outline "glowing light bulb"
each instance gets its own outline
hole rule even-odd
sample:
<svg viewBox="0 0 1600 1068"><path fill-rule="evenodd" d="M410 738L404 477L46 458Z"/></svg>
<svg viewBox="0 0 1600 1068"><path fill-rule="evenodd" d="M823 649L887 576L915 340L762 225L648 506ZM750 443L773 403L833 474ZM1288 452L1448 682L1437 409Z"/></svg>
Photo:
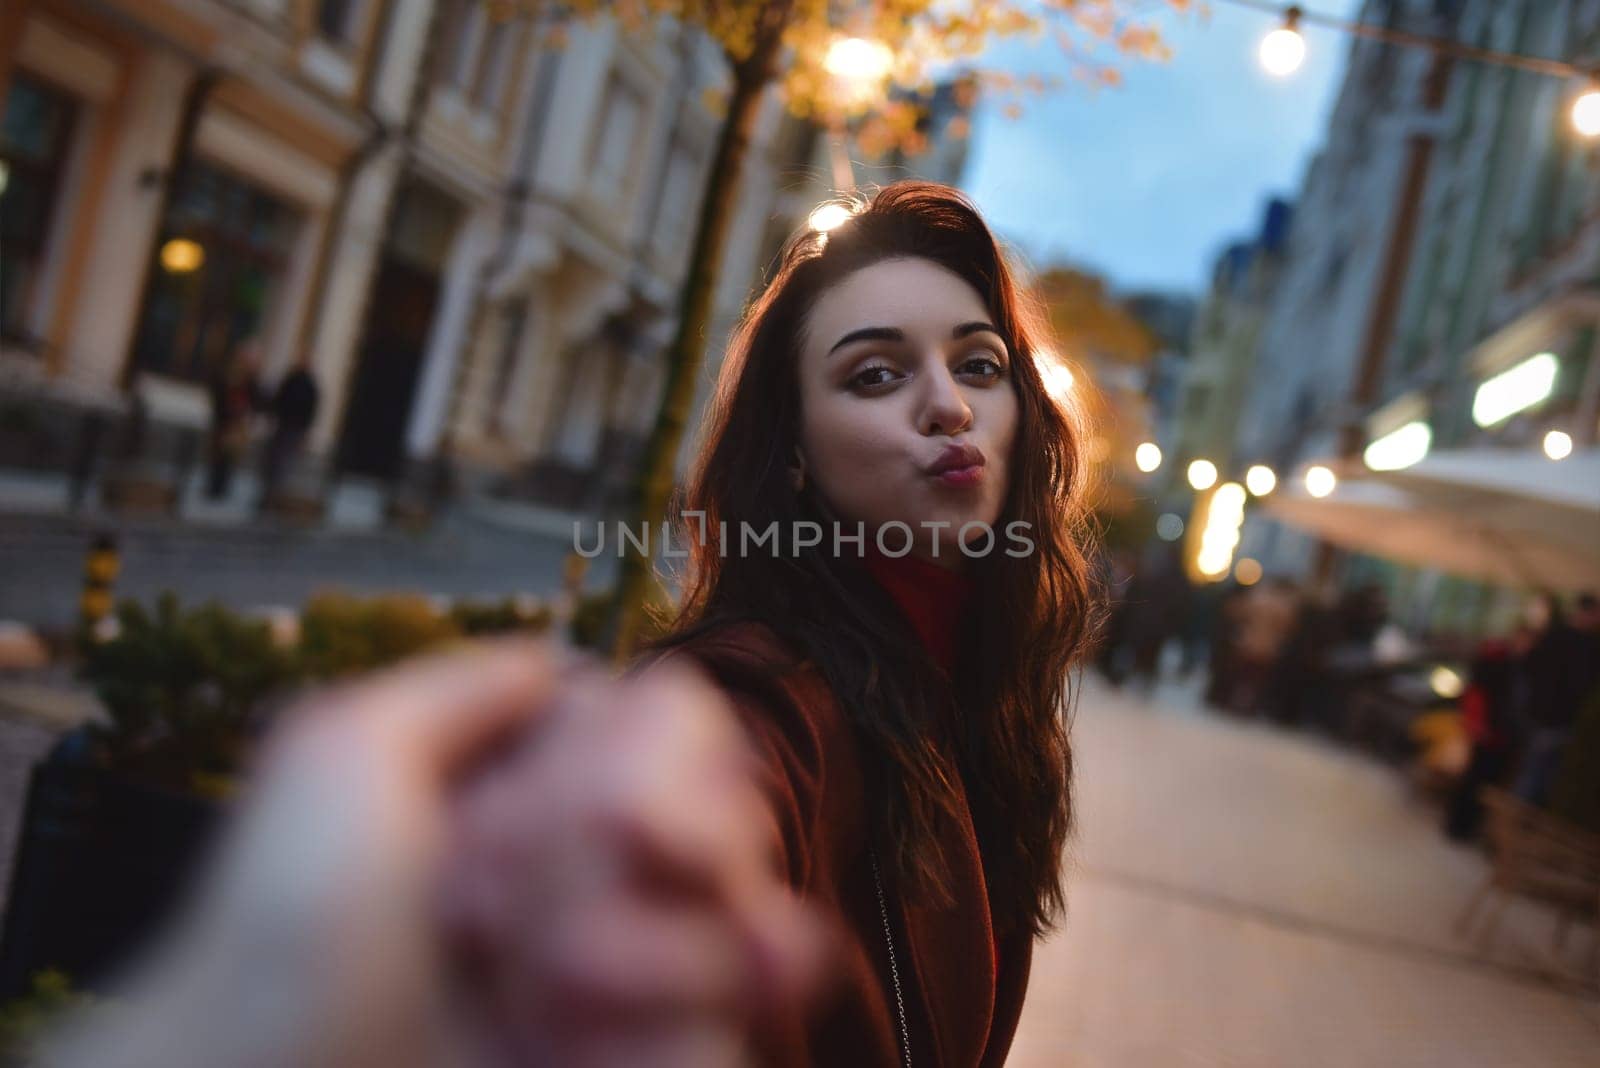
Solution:
<svg viewBox="0 0 1600 1068"><path fill-rule="evenodd" d="M824 232L830 231L849 219L853 214L847 206L836 202L828 202L814 209L808 218L808 225L814 230Z"/></svg>
<svg viewBox="0 0 1600 1068"><path fill-rule="evenodd" d="M1574 127L1581 136L1590 139L1600 137L1600 81L1592 84L1574 100L1571 111L1571 120Z"/></svg>
<svg viewBox="0 0 1600 1068"><path fill-rule="evenodd" d="M1263 68L1274 77L1286 77L1296 72L1303 65L1307 52L1307 45L1298 28L1301 13L1299 8L1290 8L1286 14L1284 25L1266 35L1260 43L1258 54Z"/></svg>
<svg viewBox="0 0 1600 1068"><path fill-rule="evenodd" d="M170 273L178 274L189 273L199 269L205 262L205 253L203 247L191 239L178 237L170 239L161 246L159 257L162 267Z"/></svg>

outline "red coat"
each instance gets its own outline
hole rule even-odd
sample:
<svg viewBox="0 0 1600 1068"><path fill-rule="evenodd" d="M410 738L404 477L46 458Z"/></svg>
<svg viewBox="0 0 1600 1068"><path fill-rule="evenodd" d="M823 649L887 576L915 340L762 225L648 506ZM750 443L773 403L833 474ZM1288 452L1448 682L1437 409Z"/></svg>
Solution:
<svg viewBox="0 0 1600 1068"><path fill-rule="evenodd" d="M756 1036L761 1063L776 1066L854 1066L892 1068L903 1065L899 1020L885 934L864 832L866 804L861 757L852 729L818 670L794 656L771 629L756 622L729 625L667 655L690 655L716 679L732 701L763 759L763 792L771 803L774 857L790 884L838 927L840 952L832 970L839 980L830 995L805 1016L798 1013ZM885 889L909 1037L909 1062L916 1068L982 1068L1004 1063L1023 1003L1031 961L1032 938L1024 925L998 947L977 837L963 796L960 821L947 830L953 908L908 906L897 899L885 873Z"/></svg>

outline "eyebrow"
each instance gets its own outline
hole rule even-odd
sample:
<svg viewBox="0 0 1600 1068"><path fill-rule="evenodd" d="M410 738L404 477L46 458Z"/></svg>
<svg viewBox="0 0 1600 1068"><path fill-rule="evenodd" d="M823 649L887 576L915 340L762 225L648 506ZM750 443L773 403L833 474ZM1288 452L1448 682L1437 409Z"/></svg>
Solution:
<svg viewBox="0 0 1600 1068"><path fill-rule="evenodd" d="M828 355L842 347L853 342L863 340L876 340L902 342L906 339L904 331L893 327L866 327L848 333L842 337L830 348ZM951 340L958 340L976 332L991 332L999 335L998 329L991 323L984 321L971 321L957 325L952 331Z"/></svg>

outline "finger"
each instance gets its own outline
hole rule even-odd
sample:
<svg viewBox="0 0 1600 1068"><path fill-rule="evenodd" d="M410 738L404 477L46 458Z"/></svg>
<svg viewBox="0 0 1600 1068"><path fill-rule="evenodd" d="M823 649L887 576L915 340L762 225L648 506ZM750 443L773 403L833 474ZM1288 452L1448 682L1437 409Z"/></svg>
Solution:
<svg viewBox="0 0 1600 1068"><path fill-rule="evenodd" d="M840 934L835 924L829 922L785 886L780 886L734 913L733 922L741 929L753 979L747 991L746 1009L756 1018L780 1016L812 1002L823 992L841 943Z"/></svg>
<svg viewBox="0 0 1600 1068"><path fill-rule="evenodd" d="M551 642L509 637L485 642L467 650L428 657L392 669L355 686L342 701L350 714L425 770L446 776L509 732L534 721L557 692L564 677L579 667L576 655Z"/></svg>
<svg viewBox="0 0 1600 1068"><path fill-rule="evenodd" d="M532 944L543 952L539 974L528 975L529 985L515 984L536 1004L557 1008L561 1027L604 1030L621 1022L669 1019L691 1013L742 1015L753 964L739 933L719 910L674 907L622 897L610 897L557 931L531 935ZM524 962L511 961L513 969Z"/></svg>

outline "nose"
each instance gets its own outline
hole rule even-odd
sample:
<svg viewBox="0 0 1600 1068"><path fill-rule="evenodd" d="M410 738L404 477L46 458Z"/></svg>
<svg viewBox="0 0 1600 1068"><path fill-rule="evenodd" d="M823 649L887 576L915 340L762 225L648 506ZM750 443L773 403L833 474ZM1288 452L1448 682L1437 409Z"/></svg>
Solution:
<svg viewBox="0 0 1600 1068"><path fill-rule="evenodd" d="M973 414L961 390L941 356L933 361L931 373L924 375L925 391L919 415L919 429L924 436L944 435L951 436L971 427Z"/></svg>

